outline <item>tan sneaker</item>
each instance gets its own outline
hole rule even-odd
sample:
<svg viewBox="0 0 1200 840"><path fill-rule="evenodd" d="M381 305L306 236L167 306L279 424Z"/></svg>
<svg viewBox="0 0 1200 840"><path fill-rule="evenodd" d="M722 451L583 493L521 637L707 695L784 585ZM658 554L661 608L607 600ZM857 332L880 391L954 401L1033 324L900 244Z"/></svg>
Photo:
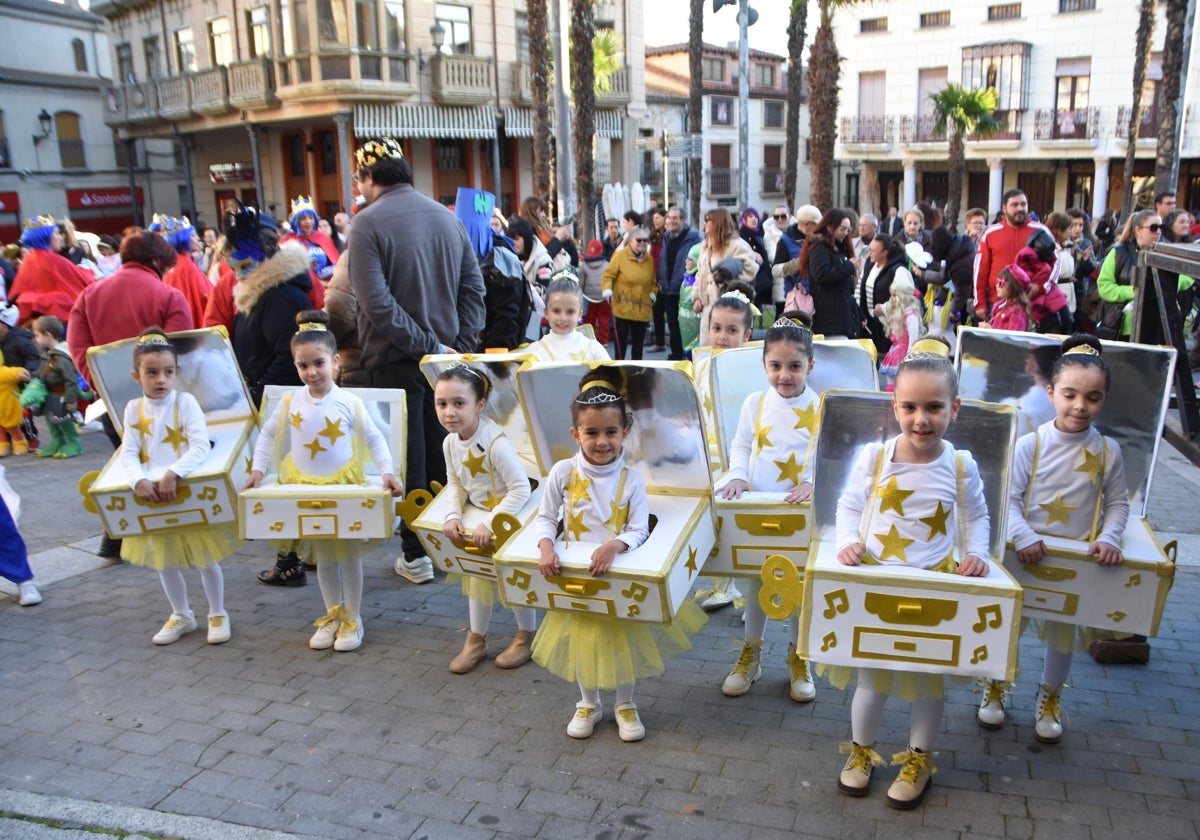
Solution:
<svg viewBox="0 0 1200 840"><path fill-rule="evenodd" d="M496 656L494 661L496 666L503 669L514 669L531 660L531 641L534 634L530 631L518 630L512 642L503 652Z"/></svg>
<svg viewBox="0 0 1200 840"><path fill-rule="evenodd" d="M753 643L743 643L739 658L724 681L721 690L727 696L734 697L743 695L749 691L752 684L762 677L761 658L761 640Z"/></svg>
<svg viewBox="0 0 1200 840"><path fill-rule="evenodd" d="M893 755L892 763L901 765L901 769L896 779L890 787L887 794L887 805L900 810L909 810L918 806L926 795L931 783L931 777L937 770L931 759L930 753L910 748L904 752Z"/></svg>
<svg viewBox="0 0 1200 840"><path fill-rule="evenodd" d="M478 664L486 658L486 637L473 632L468 632L462 650L454 657L449 666L449 672L457 674L465 674L469 672Z"/></svg>

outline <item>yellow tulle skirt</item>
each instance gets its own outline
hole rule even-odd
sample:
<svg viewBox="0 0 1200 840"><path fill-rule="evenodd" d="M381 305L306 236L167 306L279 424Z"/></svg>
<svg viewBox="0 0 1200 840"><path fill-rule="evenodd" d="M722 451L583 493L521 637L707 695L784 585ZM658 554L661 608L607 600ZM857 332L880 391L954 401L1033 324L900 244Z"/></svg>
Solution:
<svg viewBox="0 0 1200 840"><path fill-rule="evenodd" d="M549 610L535 636L532 647L533 659L546 670L567 681L576 683L589 690L609 690L663 673L668 659L692 647L690 639L707 621L707 616L692 600L685 600L672 624L658 624L559 610Z"/></svg>
<svg viewBox="0 0 1200 840"><path fill-rule="evenodd" d="M1048 650L1062 654L1084 652L1088 650L1093 642L1101 640L1111 640L1125 638L1129 635L1108 630L1069 624L1049 620L1035 619L1022 619L1022 631L1031 626L1038 637L1045 645Z"/></svg>
<svg viewBox="0 0 1200 840"><path fill-rule="evenodd" d="M235 524L230 523L185 531L125 537L122 542L121 557L133 565L146 567L158 571L175 568L205 568L211 563L219 562L237 550L242 544L237 536Z"/></svg>
<svg viewBox="0 0 1200 840"><path fill-rule="evenodd" d="M460 583L463 594L469 599L484 605L493 605L498 599L498 588L495 581L471 575L452 574L447 576L447 584Z"/></svg>
<svg viewBox="0 0 1200 840"><path fill-rule="evenodd" d="M907 702L926 699L936 699L944 697L946 687L965 687L972 684L976 678L965 676L921 673L909 671L898 671L823 664L815 664L815 672L839 690L844 690L851 684L851 678L857 675L856 685L882 694L896 697Z"/></svg>
<svg viewBox="0 0 1200 840"><path fill-rule="evenodd" d="M383 540L321 539L302 539L300 540L276 540L271 542L278 553L285 555L293 551L300 557L310 563L331 562L341 562L352 559L361 558L369 546Z"/></svg>

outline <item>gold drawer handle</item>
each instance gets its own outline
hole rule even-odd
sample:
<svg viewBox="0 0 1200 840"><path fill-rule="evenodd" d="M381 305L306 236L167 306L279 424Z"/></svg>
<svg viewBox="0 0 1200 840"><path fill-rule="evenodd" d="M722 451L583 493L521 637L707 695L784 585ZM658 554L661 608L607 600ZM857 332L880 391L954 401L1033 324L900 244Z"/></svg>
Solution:
<svg viewBox="0 0 1200 840"><path fill-rule="evenodd" d="M338 502L331 500L302 500L297 502L298 509L312 509L316 510L336 508Z"/></svg>

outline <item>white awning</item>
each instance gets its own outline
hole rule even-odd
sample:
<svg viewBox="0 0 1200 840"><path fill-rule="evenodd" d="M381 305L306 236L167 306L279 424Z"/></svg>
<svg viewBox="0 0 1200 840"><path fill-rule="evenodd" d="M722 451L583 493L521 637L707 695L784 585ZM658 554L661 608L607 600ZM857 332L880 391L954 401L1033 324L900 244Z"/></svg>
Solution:
<svg viewBox="0 0 1200 840"><path fill-rule="evenodd" d="M354 133L357 138L364 139L385 136L404 138L492 139L495 135L494 113L491 107L453 107L433 105L392 105L362 104L354 107Z"/></svg>
<svg viewBox="0 0 1200 840"><path fill-rule="evenodd" d="M509 107L504 109L505 119L505 132L508 137L532 138L533 109ZM596 115L596 135L606 139L619 139L623 136L622 115L621 110L597 110ZM554 124L554 115L552 110L550 122L553 130Z"/></svg>

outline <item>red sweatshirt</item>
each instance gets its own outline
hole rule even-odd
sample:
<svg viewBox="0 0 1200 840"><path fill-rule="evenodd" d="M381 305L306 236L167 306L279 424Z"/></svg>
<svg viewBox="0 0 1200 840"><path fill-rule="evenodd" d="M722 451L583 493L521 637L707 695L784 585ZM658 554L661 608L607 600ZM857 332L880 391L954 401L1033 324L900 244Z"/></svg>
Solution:
<svg viewBox="0 0 1200 840"><path fill-rule="evenodd" d="M1027 220L1023 226L1014 228L1006 221L991 225L985 230L980 239L975 259L975 309L989 312L998 299L996 284L996 279L1000 270L1016 261L1016 256L1036 231L1045 227L1039 223ZM1060 269L1056 258L1051 270L1050 283L1057 283Z"/></svg>

